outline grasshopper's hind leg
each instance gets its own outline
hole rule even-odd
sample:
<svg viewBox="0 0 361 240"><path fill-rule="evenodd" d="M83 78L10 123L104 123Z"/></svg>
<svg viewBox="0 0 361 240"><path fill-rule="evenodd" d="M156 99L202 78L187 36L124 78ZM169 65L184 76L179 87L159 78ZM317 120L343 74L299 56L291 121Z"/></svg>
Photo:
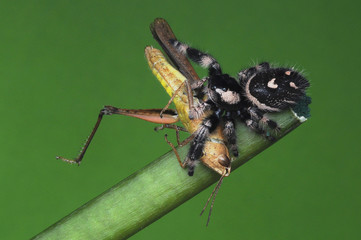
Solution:
<svg viewBox="0 0 361 240"><path fill-rule="evenodd" d="M99 113L97 121L91 133L87 139L79 154L75 159L69 159L59 156L56 157L56 159L59 159L63 161L67 162L71 164L75 164L80 165L81 162L86 152L86 151L90 144L101 122L104 115L109 115L111 114L106 107L102 109L101 109Z"/></svg>
<svg viewBox="0 0 361 240"><path fill-rule="evenodd" d="M164 124L171 124L179 121L179 119L176 111L171 109L165 110L161 119L159 114L163 109L124 109L111 106L106 106L100 110L97 121L90 135L87 139L78 156L74 159L69 159L59 156L56 157L56 158L72 164L74 163L80 165L81 162L101 122L104 115L111 115L116 114L129 116L141 119L150 122Z"/></svg>

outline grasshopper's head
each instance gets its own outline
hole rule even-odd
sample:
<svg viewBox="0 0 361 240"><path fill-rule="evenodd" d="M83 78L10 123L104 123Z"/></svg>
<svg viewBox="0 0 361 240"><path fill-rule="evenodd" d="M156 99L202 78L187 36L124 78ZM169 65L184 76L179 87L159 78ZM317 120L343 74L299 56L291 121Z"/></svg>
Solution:
<svg viewBox="0 0 361 240"><path fill-rule="evenodd" d="M229 175L231 171L231 162L229 153L227 148L223 141L218 141L213 138L209 138L211 139L207 140L203 152L204 154L201 159L202 163L213 170L219 174L223 176L229 176Z"/></svg>

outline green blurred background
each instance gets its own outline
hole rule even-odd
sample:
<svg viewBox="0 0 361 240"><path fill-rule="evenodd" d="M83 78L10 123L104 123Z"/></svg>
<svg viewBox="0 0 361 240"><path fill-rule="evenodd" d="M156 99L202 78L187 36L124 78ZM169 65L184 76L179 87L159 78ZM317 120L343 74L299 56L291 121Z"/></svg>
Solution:
<svg viewBox="0 0 361 240"><path fill-rule="evenodd" d="M360 1L354 1L240 1L0 1L0 90L2 115L0 125L1 166L0 173L1 199L0 239L29 239L124 178L169 150L162 133L153 132L153 124L125 117L106 117L81 167L72 166L55 159L56 155L75 156L92 127L102 105L112 105L127 108L160 108L167 103L168 97L148 68L143 53L145 45L157 45L150 34L149 25L157 16L168 20L179 39L212 53L220 62L225 72L235 75L239 70L264 60L304 70L312 85L308 94L314 99L311 107L312 118L289 135L236 171L227 179L219 192L209 228L205 227L206 217L199 218L199 213L210 193L210 188L135 235L134 239L361 239L360 86Z"/></svg>

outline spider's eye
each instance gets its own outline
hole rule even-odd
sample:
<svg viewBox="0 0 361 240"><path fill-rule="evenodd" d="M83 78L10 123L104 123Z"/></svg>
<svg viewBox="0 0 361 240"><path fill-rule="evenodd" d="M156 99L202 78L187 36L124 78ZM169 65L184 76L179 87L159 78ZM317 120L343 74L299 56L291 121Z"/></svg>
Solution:
<svg viewBox="0 0 361 240"><path fill-rule="evenodd" d="M227 90L228 89L224 87L223 86L222 91L226 92Z"/></svg>
<svg viewBox="0 0 361 240"><path fill-rule="evenodd" d="M211 88L211 90L215 91L216 90L216 86L213 85Z"/></svg>

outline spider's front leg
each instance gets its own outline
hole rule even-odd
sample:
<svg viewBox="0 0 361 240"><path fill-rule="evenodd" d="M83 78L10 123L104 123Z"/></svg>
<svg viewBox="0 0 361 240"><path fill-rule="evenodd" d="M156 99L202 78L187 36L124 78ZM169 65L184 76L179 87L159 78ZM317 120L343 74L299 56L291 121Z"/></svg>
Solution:
<svg viewBox="0 0 361 240"><path fill-rule="evenodd" d="M222 71L220 66L216 59L215 60L212 56L197 49L190 47L187 45L176 40L172 39L170 42L179 52L183 54L188 56L191 60L205 68L207 68L210 76L214 75L218 75L222 74Z"/></svg>
<svg viewBox="0 0 361 240"><path fill-rule="evenodd" d="M190 47L187 45L172 38L169 42L173 45L176 50L186 56L194 62L205 68L207 68L209 72L209 76L217 76L222 74L222 71L218 62L212 56L197 49ZM196 82L193 82L191 86L192 90L197 90L197 99L203 99L204 95L207 94L206 87L205 89L204 83L208 81L210 77L206 77ZM190 111L189 115L190 119L198 118L203 115L203 112L207 110L207 104L199 100L200 104L194 106Z"/></svg>
<svg viewBox="0 0 361 240"><path fill-rule="evenodd" d="M203 150L207 139L210 134L211 133L215 130L219 123L219 116L216 114L218 113L214 113L209 116L205 118L199 126L199 128L193 134L194 137L191 143L191 145L187 156L186 161L185 161L188 167L188 174L189 176L193 176L194 172L194 168L197 161L201 158L203 154Z"/></svg>

